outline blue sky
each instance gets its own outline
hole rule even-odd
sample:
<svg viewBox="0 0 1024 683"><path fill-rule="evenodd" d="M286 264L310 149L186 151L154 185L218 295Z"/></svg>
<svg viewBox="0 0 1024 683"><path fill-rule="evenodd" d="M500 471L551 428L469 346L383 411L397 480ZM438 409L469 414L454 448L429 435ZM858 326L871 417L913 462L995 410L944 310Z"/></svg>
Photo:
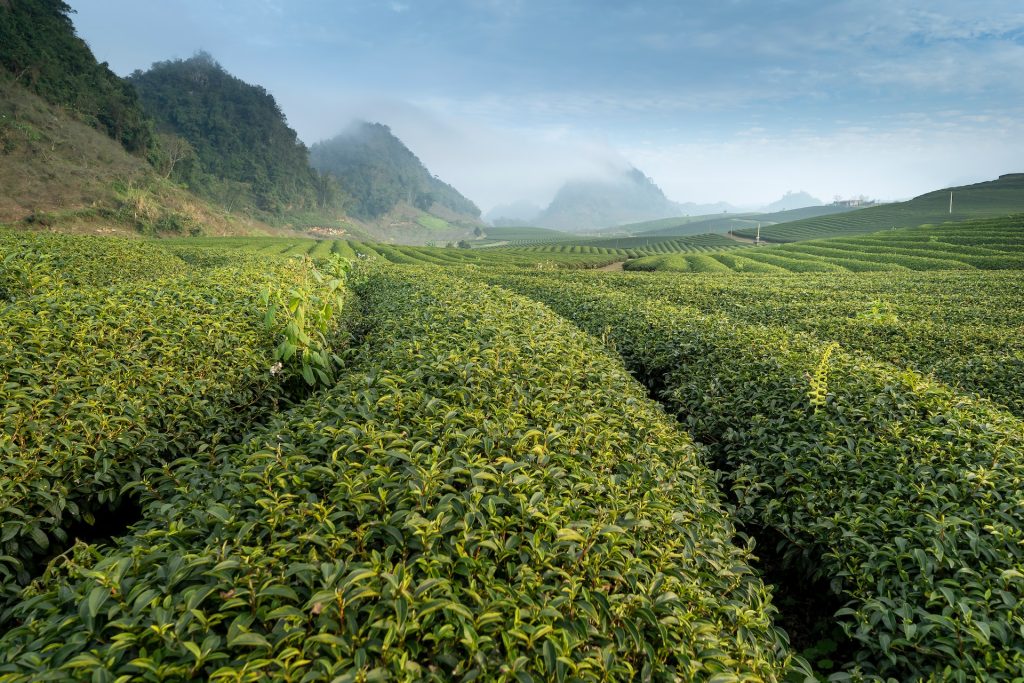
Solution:
<svg viewBox="0 0 1024 683"><path fill-rule="evenodd" d="M235 75L269 89L303 140L310 143L333 135L355 116L387 123L435 171L485 208L522 198L544 203L568 177L597 175L630 162L654 178L673 200L751 205L770 202L789 190L805 190L826 201L836 195L906 198L941 186L993 178L1002 173L1024 171L1024 4L1020 0L922 1L724 0L715 3L582 0L405 0L381 1L275 0L71 0L75 25L97 55L122 75L164 59L189 56L203 48Z"/></svg>

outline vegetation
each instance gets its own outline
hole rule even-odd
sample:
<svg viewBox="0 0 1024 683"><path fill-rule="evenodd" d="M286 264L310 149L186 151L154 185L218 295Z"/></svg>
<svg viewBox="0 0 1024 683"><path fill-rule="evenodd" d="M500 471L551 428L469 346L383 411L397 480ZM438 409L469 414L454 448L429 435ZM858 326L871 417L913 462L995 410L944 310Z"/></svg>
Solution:
<svg viewBox="0 0 1024 683"><path fill-rule="evenodd" d="M86 43L76 35L69 15L73 11L63 0L18 0L11 2L0 2L0 70L6 71L18 83L24 85L50 103L70 111L78 118L103 131L130 152L147 152L153 145L152 125L140 106L135 91L104 64L98 63Z"/></svg>
<svg viewBox="0 0 1024 683"><path fill-rule="evenodd" d="M930 192L908 201L881 205L832 216L819 217L782 223L761 229L761 239L776 242L789 242L873 232L895 228L912 227L928 224L1003 216L1024 211L1024 174L1006 174L996 180ZM747 228L734 231L739 235L749 238L755 237L755 230ZM950 192L954 195L950 213Z"/></svg>
<svg viewBox="0 0 1024 683"><path fill-rule="evenodd" d="M745 250L742 254L712 254L713 258L727 266L726 270L741 272L775 272L779 269L797 273L830 271L883 271L981 269L985 270L1018 269L1024 267L1024 240L1020 238L1024 213L998 218L946 223L938 226L927 225L916 228L885 231L857 237L806 241L776 247ZM700 266L706 259L697 260L693 257L675 257L669 258L649 256L631 261L625 265L628 270L662 270L678 272L700 272Z"/></svg>
<svg viewBox="0 0 1024 683"><path fill-rule="evenodd" d="M157 123L158 130L169 135L162 138L155 161L168 175L187 184L190 189L231 209L252 206L269 213L312 208L338 208L343 200L340 190L328 178L322 178L309 167L307 149L288 125L274 98L261 87L248 84L229 74L205 52L188 59L155 63L147 72L137 71L129 78L147 112Z"/></svg>
<svg viewBox="0 0 1024 683"><path fill-rule="evenodd" d="M1019 619L1021 508L1019 480L1024 432L1022 422L990 404L965 397L924 376L783 328L745 324L720 314L707 314L559 278L493 276L486 278L539 299L617 349L634 373L646 381L709 451L731 485L740 521L769 528L782 539L782 557L789 571L827 580L847 604L835 615L858 648L845 671L905 677L1012 679L1024 664L1024 641L1015 626Z"/></svg>
<svg viewBox="0 0 1024 683"><path fill-rule="evenodd" d="M305 280L310 268L294 261L244 258L180 257L155 247L114 242L108 252L108 240L14 233L1 236L5 255L0 272L0 321L7 332L0 341L0 395L6 408L0 419L1 486L3 506L0 510L0 610L33 575L39 561L67 543L67 528L76 523L92 526L104 510L121 503L124 486L142 480L144 471L181 456L195 454L222 441L237 440L262 413L302 394L290 389L302 368L273 370L273 341L277 327L265 328L258 287Z"/></svg>
<svg viewBox="0 0 1024 683"><path fill-rule="evenodd" d="M480 209L451 187L431 174L420 161L385 125L363 122L330 140L314 144L311 150L311 159L314 167L337 178L353 200L350 210L353 215L365 219L376 219L391 211L401 202L425 212L446 212L474 220L480 217Z"/></svg>
<svg viewBox="0 0 1024 683"><path fill-rule="evenodd" d="M207 437L178 444L174 457L132 449L136 474L128 490L139 499L143 518L109 547L79 543L57 558L8 613L10 626L0 638L0 676L3 680L245 678L374 680L382 677L441 680L456 678L555 680L738 678L777 680L795 663L773 625L769 593L747 565L748 550L731 542L734 532L696 450L599 344L525 299L429 270L399 274L391 265L361 274L353 280L368 326L336 382L241 439ZM202 298L208 285L230 292L221 274L223 260L246 259L240 252L179 248L196 272L186 290ZM260 307L239 303L238 313L220 325L246 325ZM112 361L132 352L120 343L107 352ZM158 299L151 309L171 312L183 307ZM170 338L159 343L186 350L182 339ZM215 425L229 429L230 415L214 418ZM238 353L252 354L251 345L231 343ZM242 373L266 383L267 371ZM210 428L209 418L181 420Z"/></svg>

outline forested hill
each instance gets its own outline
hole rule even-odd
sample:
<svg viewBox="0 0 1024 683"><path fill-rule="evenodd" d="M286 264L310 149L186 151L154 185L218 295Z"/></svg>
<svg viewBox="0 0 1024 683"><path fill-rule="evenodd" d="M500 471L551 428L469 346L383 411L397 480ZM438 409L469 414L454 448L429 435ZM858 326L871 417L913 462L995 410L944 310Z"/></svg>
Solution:
<svg viewBox="0 0 1024 683"><path fill-rule="evenodd" d="M353 202L347 210L357 217L369 220L377 219L392 210L401 202L405 202L423 211L444 214L449 212L458 216L479 219L480 209L451 186L432 175L417 157L384 124L359 122L334 138L312 145L310 158L313 166L338 178Z"/></svg>
<svg viewBox="0 0 1024 683"><path fill-rule="evenodd" d="M137 90L146 112L156 120L159 131L178 137L164 141L164 146L178 147L172 170L175 178L186 183L190 188L231 208L251 203L261 210L272 213L300 209L326 208L340 202L339 192L328 179L321 178L309 165L307 149L287 123L273 96L260 86L248 84L228 73L207 54L201 53L189 59L158 62L147 71L136 71L127 79ZM189 144L183 147L179 139Z"/></svg>
<svg viewBox="0 0 1024 683"><path fill-rule="evenodd" d="M69 14L74 11L61 0L0 0L0 68L9 73L17 83L26 87L52 105L60 106L77 118L103 131L131 152L149 151L153 143L151 126L141 108L134 90L103 63L98 63L87 44L76 35Z"/></svg>
<svg viewBox="0 0 1024 683"><path fill-rule="evenodd" d="M660 188L642 172L635 168L628 168L609 178L592 180L582 180L566 183L558 192L550 204L535 220L535 225L560 230L581 230L599 228L683 215L679 205L667 199Z"/></svg>

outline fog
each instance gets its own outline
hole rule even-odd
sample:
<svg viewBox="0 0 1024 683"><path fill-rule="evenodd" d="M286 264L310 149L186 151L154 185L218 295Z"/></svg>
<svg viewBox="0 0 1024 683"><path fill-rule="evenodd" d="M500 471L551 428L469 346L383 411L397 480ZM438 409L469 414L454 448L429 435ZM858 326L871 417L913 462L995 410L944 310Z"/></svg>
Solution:
<svg viewBox="0 0 1024 683"><path fill-rule="evenodd" d="M546 205L564 182L571 179L596 179L614 176L630 166L630 161L604 140L575 133L567 128L518 129L493 127L451 116L443 116L425 107L395 99L374 98L348 101L338 99L329 106L291 116L289 120L308 144L332 137L341 132L357 119L385 124L433 173L471 199L485 212L497 205L523 200L542 206Z"/></svg>
<svg viewBox="0 0 1024 683"><path fill-rule="evenodd" d="M1010 117L975 118L954 111L881 122L872 126L849 126L825 132L798 129L781 134L751 127L711 139L695 135L659 136L659 140L612 140L597 133L566 126L487 124L434 106L385 97L344 98L321 92L312 97L317 106L286 110L290 122L309 145L339 133L354 119L385 123L434 173L487 211L496 206L524 200L545 207L562 184L570 180L608 178L633 165L654 179L672 201L703 203L725 201L744 209L759 208L782 197L788 191L805 191L825 201L861 195L884 200L904 199L942 187L993 179L999 174L1019 170L1018 143L1024 135L1024 124Z"/></svg>

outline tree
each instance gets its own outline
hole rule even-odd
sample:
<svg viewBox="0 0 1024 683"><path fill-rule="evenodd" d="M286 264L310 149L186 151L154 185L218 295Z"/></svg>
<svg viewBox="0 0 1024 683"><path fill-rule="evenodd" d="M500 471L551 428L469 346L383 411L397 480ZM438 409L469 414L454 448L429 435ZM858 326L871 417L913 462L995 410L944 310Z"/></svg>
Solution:
<svg viewBox="0 0 1024 683"><path fill-rule="evenodd" d="M189 142L183 138L169 133L157 133L155 143L149 158L156 172L166 178L174 177L180 180L188 177L188 172L183 172L175 176L175 171L185 165L189 165L196 160L195 150Z"/></svg>

